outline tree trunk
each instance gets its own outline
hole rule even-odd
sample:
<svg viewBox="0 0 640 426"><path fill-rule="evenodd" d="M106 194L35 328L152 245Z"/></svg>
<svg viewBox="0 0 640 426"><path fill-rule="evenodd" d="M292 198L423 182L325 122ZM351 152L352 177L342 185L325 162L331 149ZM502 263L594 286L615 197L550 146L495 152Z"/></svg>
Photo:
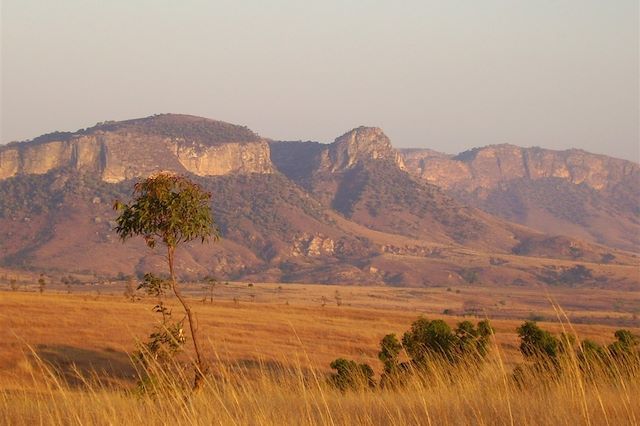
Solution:
<svg viewBox="0 0 640 426"><path fill-rule="evenodd" d="M174 267L174 261L175 247L169 246L167 248L167 253L172 289L174 293L182 305L188 320L191 334L196 355L196 360L195 375L193 389L196 390L202 385L202 382L207 371L206 366L202 357L197 336L197 326L195 323L195 318L189 305L183 297L181 293L176 279Z"/></svg>

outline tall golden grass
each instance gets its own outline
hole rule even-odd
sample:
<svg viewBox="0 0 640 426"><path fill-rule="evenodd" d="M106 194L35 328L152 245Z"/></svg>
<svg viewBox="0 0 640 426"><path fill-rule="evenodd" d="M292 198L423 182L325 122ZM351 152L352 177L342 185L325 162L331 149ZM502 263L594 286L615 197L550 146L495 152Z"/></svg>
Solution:
<svg viewBox="0 0 640 426"><path fill-rule="evenodd" d="M138 372L142 378L152 374L159 384L146 392L135 386L126 387L107 384L96 377L84 377L78 372L79 383L64 380L62 373L32 354L31 384L25 387L23 383L12 388L5 383L0 392L0 423L10 425L50 424L55 425L155 425L178 424L192 425L231 424L249 425L318 424L343 425L462 425L631 425L640 424L640 367L637 362L623 362L610 358L588 370L577 362L578 353L572 353L562 359L559 373L554 370L526 370L517 382L502 362L501 347L493 340L491 355L482 365L463 363L454 368L445 363L433 362L427 372L413 375L402 387L342 392L330 386L321 366L315 366L304 351L294 354L282 354L284 362L263 361L252 364L217 362L214 374L207 378L204 388L195 393L190 390L190 369L175 364L169 369L153 364Z"/></svg>

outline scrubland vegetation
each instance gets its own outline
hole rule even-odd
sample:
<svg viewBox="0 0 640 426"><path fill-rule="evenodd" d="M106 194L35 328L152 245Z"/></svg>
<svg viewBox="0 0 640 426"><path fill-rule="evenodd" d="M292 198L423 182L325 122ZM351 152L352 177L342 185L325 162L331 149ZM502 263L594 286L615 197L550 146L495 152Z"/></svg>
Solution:
<svg viewBox="0 0 640 426"><path fill-rule="evenodd" d="M257 288L253 282L246 285L251 307L238 314L240 299L234 294L232 305L216 299L216 280L211 277L198 285L203 316L196 316L194 299L176 275L175 250L191 240L216 240L219 234L208 204L211 195L183 177L161 173L136 184L131 205L116 201L113 207L120 212L115 230L123 241L140 235L151 250L160 245L165 251L169 275L163 278L147 273L139 284L128 278L118 301L108 295L79 303L77 296L45 295L47 280L40 274L33 294L19 296L13 279L9 300L0 300L0 326L11 334L12 343L0 342L9 355L0 358L0 366L16 370L13 374L0 370L0 422L13 425L66 424L203 424L374 424L514 424L637 424L640 420L640 337L630 329L608 329L607 341L582 338L560 307L548 298L557 319L553 333L533 321L496 324L482 317L482 306L474 299L463 300L463 318L452 316L453 311L445 307L446 319L415 315L402 306L402 315L384 308L385 298L372 310L352 308L353 292L334 291L335 306L329 308L327 294L312 299L314 307L291 309L287 298L284 305L261 306L256 301ZM226 334L241 344L253 344L254 358L220 353L221 334L226 326ZM125 329L132 336L121 351L112 346L114 340L125 338ZM467 284L477 282L476 270L461 271ZM142 318L139 300L155 305ZM268 331L260 340L251 338L254 328ZM306 324L307 331L301 337L296 328ZM284 290L280 285L272 295L278 298ZM422 293L412 289L411 300ZM97 342L109 345L96 351ZM447 301L455 297L448 290Z"/></svg>
<svg viewBox="0 0 640 426"><path fill-rule="evenodd" d="M615 333L618 329L498 320L488 323L448 317L446 322L434 315L417 319L415 314L382 309L370 311L343 306L309 308L245 302L238 306L220 300L198 306L201 329L207 341L214 339L215 346L205 345L212 369L197 392L192 391L192 351L187 347L168 363L153 361L143 366L133 360L136 336L142 339L155 320L147 299L136 303L106 295L80 306L80 295L41 295L36 292L5 293L1 318L16 344L4 347L3 352L25 350L12 365L21 375L4 372L0 394L0 424L418 424L637 424L640 419L640 366L633 336L637 331ZM87 348L92 363L72 353L68 362L53 358L34 342L67 342L67 347L79 348L103 347L110 341L112 358L101 359ZM341 371L330 368L331 359L341 359L349 386L336 386L335 376ZM352 365L369 365L371 380L357 381ZM111 313L111 317L95 318L94 311ZM168 300L168 308L177 308L176 300ZM32 320L13 317L18 311ZM116 359L122 346L130 349Z"/></svg>

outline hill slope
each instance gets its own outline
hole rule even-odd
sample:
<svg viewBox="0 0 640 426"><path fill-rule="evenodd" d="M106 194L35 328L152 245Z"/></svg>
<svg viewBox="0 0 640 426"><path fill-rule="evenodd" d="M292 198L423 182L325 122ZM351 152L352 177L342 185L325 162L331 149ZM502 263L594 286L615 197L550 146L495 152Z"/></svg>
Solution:
<svg viewBox="0 0 640 426"><path fill-rule="evenodd" d="M170 170L190 176L214 195L212 207L223 234L222 242L208 246L190 245L179 255L179 269L186 280L213 274L220 279L404 285L449 285L457 283L528 284L543 282L561 285L638 286L634 254L570 238L547 235L500 219L455 200L443 190L408 173L404 160L379 128L357 128L336 139L333 144L274 142L263 139L243 127L192 116L165 115L100 125L73 133L57 133L0 148L0 259L4 265L61 275L72 272L103 278L164 269L162 252L150 253L139 240L122 245L113 232L112 199L128 197L135 179L159 170Z"/></svg>
<svg viewBox="0 0 640 426"><path fill-rule="evenodd" d="M409 172L425 181L439 186L464 203L477 207L487 212L547 233L556 234L561 233L572 237L628 250L637 251L640 244L640 166L635 163L579 150L557 151L534 148L522 148L510 145L498 145L475 149L455 156L450 156L429 150L412 149L401 151Z"/></svg>

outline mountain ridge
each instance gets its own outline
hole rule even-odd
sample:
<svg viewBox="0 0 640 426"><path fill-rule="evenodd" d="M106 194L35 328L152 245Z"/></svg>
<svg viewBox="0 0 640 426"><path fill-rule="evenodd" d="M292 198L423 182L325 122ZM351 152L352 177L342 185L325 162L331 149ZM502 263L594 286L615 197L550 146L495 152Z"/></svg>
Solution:
<svg viewBox="0 0 640 426"><path fill-rule="evenodd" d="M102 275L110 272L139 273L162 266L156 255L148 254L137 242L122 248L113 236L110 223L113 219L108 200L115 197L126 197L134 180L159 170L171 170L191 176L214 194L213 210L224 232L222 243L209 247L189 246L180 261L187 276L200 276L213 273L221 277L261 280L404 285L440 285L479 280L494 284L509 283L563 282L575 264L588 264L594 274L586 281L594 285L606 282L618 286L637 286L630 268L637 264L636 254L571 237L560 237L515 224L483 211L452 190L429 182L415 172L415 158L407 160L406 152L396 150L381 129L361 126L346 132L330 144L273 141L259 136L246 128L192 116L164 115L120 122L108 122L71 134L52 134L35 140L0 148L0 259L5 265L60 270L83 268ZM86 146L106 146L112 167L100 167L78 154ZM26 157L15 171L2 154L12 150Z"/></svg>
<svg viewBox="0 0 640 426"><path fill-rule="evenodd" d="M401 150L409 170L413 175L443 188L450 194L461 201L503 218L548 233L562 233L589 241L635 251L640 244L640 167L637 163L596 154L576 149L557 151L538 148L523 148L512 145L493 145L470 150L454 156L441 155L430 150Z"/></svg>

